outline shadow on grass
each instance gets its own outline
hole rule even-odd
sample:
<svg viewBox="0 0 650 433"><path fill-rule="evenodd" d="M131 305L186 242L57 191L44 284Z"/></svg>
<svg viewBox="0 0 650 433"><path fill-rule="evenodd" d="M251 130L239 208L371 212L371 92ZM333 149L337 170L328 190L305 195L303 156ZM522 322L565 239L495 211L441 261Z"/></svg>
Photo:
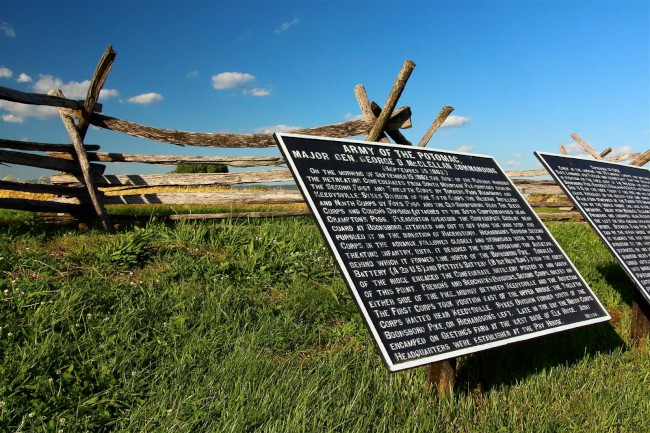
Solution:
<svg viewBox="0 0 650 433"><path fill-rule="evenodd" d="M603 276L606 282L621 295L621 300L627 304L631 305L637 290L634 283L617 261L606 265L601 265L596 268Z"/></svg>
<svg viewBox="0 0 650 433"><path fill-rule="evenodd" d="M624 342L609 323L598 324L546 336L485 351L466 357L460 362L457 374L456 389L462 393L477 389L485 391L502 386L511 386L532 375L554 367L575 365L585 358L604 353L611 353L618 349L627 350Z"/></svg>

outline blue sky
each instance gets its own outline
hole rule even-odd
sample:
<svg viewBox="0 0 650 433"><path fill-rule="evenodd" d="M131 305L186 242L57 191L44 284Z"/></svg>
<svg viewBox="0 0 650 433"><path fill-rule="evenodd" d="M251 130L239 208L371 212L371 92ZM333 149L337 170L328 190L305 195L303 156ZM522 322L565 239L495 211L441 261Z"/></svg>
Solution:
<svg viewBox="0 0 650 433"><path fill-rule="evenodd" d="M411 106L413 127L402 133L417 144L443 105L455 106L453 122L438 131L427 147L492 155L506 169L537 168L533 150L557 152L560 144L571 145L573 131L600 150L610 146L620 153L645 151L650 145L650 1L220 1L64 1L2 0L0 11L0 85L29 92L45 92L53 87L61 87L68 97L84 99L87 84L103 51L111 43L118 55L104 88L103 114L147 125L171 129L207 132L251 133L286 127L307 127L342 122L360 113L353 91L355 84L364 84L371 100L382 106L405 59L412 59L417 65L398 104ZM58 143L70 142L58 116L0 101L0 138ZM113 152L203 155L278 155L277 149L248 150L185 148L152 142L91 128L85 143L102 145L102 151ZM43 173L26 168L0 166L0 177L32 178ZM124 164L111 166L110 173L138 173L143 167Z"/></svg>

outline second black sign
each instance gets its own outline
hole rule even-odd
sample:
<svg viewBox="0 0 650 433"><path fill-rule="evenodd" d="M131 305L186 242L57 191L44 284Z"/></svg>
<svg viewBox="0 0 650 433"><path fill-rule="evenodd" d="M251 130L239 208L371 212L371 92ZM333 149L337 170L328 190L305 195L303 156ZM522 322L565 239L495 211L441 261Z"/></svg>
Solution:
<svg viewBox="0 0 650 433"><path fill-rule="evenodd" d="M645 298L650 303L650 169L600 160L587 159L536 152L537 156L609 248Z"/></svg>

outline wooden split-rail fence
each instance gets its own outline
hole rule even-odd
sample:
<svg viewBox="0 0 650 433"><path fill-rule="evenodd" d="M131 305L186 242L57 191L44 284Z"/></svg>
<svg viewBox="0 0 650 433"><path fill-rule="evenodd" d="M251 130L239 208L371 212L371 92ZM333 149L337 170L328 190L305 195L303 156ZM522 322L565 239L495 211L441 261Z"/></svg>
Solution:
<svg viewBox="0 0 650 433"><path fill-rule="evenodd" d="M99 218L106 230L112 232L114 228L105 206L117 204L200 204L204 205L291 204L304 202L298 190L284 189L251 189L225 188L216 192L193 192L190 187L174 192L142 192L142 188L155 188L163 186L188 186L270 184L294 180L280 156L250 157L239 156L225 157L128 154L100 152L100 145L83 143L89 125L137 137L174 145L219 148L276 148L272 134L233 134L189 132L155 128L104 115L97 99L117 55L110 45L104 53L91 80L86 99L82 101L69 100L57 89L47 95L26 93L0 86L0 99L16 103L56 107L62 122L70 137L71 144L37 143L0 139L0 163L36 167L57 171L51 177L51 184L18 182L5 180L0 181L0 190L50 196L47 200L26 198L0 198L0 207L71 217L80 220ZM364 136L368 141L393 142L403 145L413 145L399 130L411 128L411 111L408 105L397 109L397 102L416 64L406 60L383 107L370 101L363 86L358 84L354 90L363 116L359 119L336 124L291 131L297 133L338 138ZM174 166L178 164L222 164L231 167L257 167L257 170L212 174L180 174L104 175L107 163L126 163L131 162ZM569 200L552 180L530 178L546 175L546 170L507 172L515 184L534 206L572 208ZM310 213L305 210L277 212L255 212L201 215L171 215L171 219L204 218L290 216ZM650 151L608 159L609 150L598 153L574 133L573 137L584 150L597 159L630 160L632 164L642 165L650 159ZM418 145L423 148L454 109L447 106L442 109ZM541 214L545 218L566 219L580 219L576 212ZM122 186L121 195L105 195L102 188Z"/></svg>

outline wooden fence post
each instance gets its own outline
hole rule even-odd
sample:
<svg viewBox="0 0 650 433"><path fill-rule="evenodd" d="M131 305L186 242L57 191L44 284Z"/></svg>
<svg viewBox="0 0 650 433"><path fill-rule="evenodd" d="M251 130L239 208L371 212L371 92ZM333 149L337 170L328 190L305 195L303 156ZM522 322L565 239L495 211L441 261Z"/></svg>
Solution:
<svg viewBox="0 0 650 433"><path fill-rule="evenodd" d="M412 146L412 143L398 130L386 130L385 133L393 139L397 144L401 144L407 146ZM382 109L374 102L371 103L371 109L376 119L381 115Z"/></svg>
<svg viewBox="0 0 650 433"><path fill-rule="evenodd" d="M111 45L109 45L106 49L99 62L94 73L89 86L83 109L81 113L81 117L78 122L77 129L82 142L84 140L90 121L91 116L95 109L96 104L98 100L100 92L112 67L116 54Z"/></svg>
<svg viewBox="0 0 650 433"><path fill-rule="evenodd" d="M110 44L103 54L95 70L88 88L87 94L78 124L76 126L71 117L65 115L63 111L59 109L60 116L69 135L78 160L85 183L92 203L96 213L100 220L105 230L110 233L114 233L115 230L100 198L101 194L96 187L92 174L90 172L90 165L83 141L90 123L90 119L94 111L102 88L113 65L116 53ZM63 97L63 93L59 90L53 96Z"/></svg>
<svg viewBox="0 0 650 433"><path fill-rule="evenodd" d="M639 167L644 165L650 161L650 149L638 156L635 160L630 163L632 165L639 166Z"/></svg>
<svg viewBox="0 0 650 433"><path fill-rule="evenodd" d="M640 347L644 347L647 340L650 336L650 306L647 300L635 289L632 307L631 320L631 337L634 344Z"/></svg>
<svg viewBox="0 0 650 433"><path fill-rule="evenodd" d="M574 132L571 136L578 144L578 145L590 155L596 159L603 159L603 157L590 146L579 136L575 133Z"/></svg>
<svg viewBox="0 0 650 433"><path fill-rule="evenodd" d="M362 113L363 118L366 120L371 120L376 122L377 118L372 111L371 104L367 95L365 88L362 84L355 85L354 92L357 100ZM388 139L382 130L376 141L384 143L389 143Z"/></svg>
<svg viewBox="0 0 650 433"><path fill-rule="evenodd" d="M441 110L434 121L429 128L417 146L421 147L425 147L428 143L433 135L437 130L444 122L454 109L453 107L449 106L444 106Z"/></svg>
<svg viewBox="0 0 650 433"><path fill-rule="evenodd" d="M410 76L416 64L410 60L406 60L393 86L380 115L365 139L368 141L375 141L379 138L395 108L408 79Z"/></svg>
<svg viewBox="0 0 650 433"><path fill-rule="evenodd" d="M456 366L456 359L454 358L449 359L429 364L427 374L427 382L426 386L428 392L433 389L440 397L449 397L452 395L455 384Z"/></svg>
<svg viewBox="0 0 650 433"><path fill-rule="evenodd" d="M100 220L105 230L110 233L114 233L115 229L111 223L105 208L99 197L99 192L95 185L94 179L90 171L90 165L86 151L78 130L73 120L63 112L63 109L57 108L63 123L71 139L72 144L76 152L80 169L92 203L96 213ZM58 90L49 92L54 96L63 97L62 91Z"/></svg>

